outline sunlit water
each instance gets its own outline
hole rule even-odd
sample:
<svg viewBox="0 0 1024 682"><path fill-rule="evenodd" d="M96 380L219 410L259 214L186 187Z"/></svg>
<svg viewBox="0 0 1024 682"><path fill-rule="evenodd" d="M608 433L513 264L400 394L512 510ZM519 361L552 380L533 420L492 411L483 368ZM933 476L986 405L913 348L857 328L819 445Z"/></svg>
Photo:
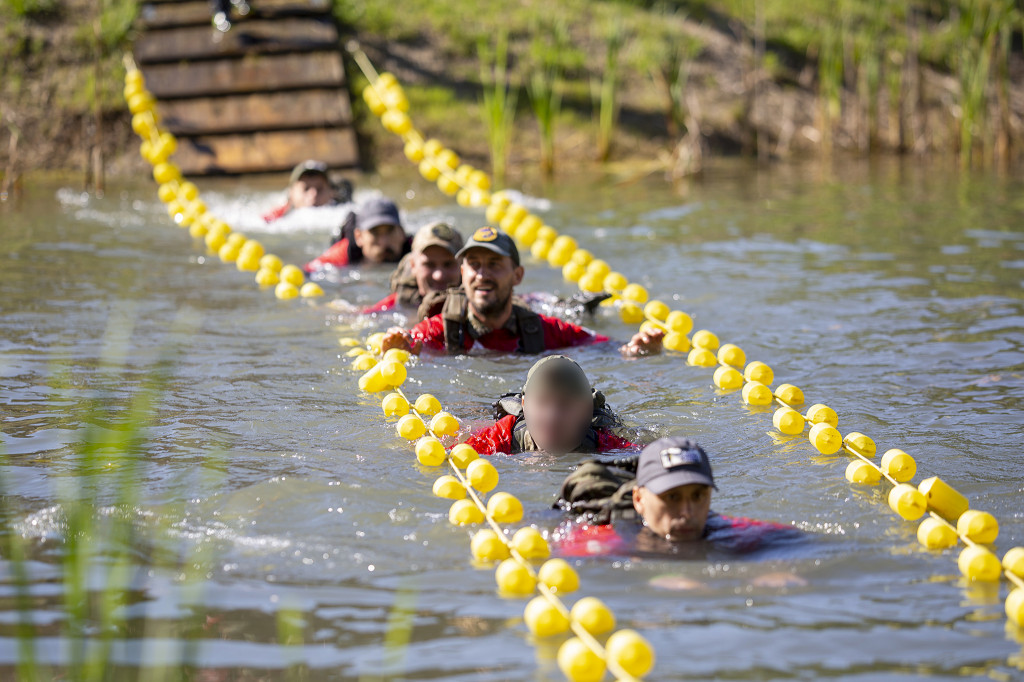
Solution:
<svg viewBox="0 0 1024 682"><path fill-rule="evenodd" d="M448 503L429 494L435 472L419 466L371 397L358 392L337 338L389 326L395 318L357 319L323 303L281 302L199 248L168 220L149 182L115 186L102 200L52 185L31 183L21 205L0 207L0 406L13 531L29 539L38 658L49 665L68 661L68 642L62 638L60 485L67 485L91 398L126 406L162 351L177 351L173 380L157 402L138 504L128 512L149 539L137 552L134 597L118 614L127 620L111 658L122 672L184 662L209 679L282 678L296 664L312 679L374 678L492 680L561 679L552 657L560 640L533 643L520 619L524 602L497 597L492 572L470 565L467 531L448 525ZM621 185L596 178L533 191L546 220L713 331L838 413L842 431L866 431L883 450L899 446L917 457L919 479L938 473L1001 521L998 553L1024 541L1024 416L1024 183L987 176L964 181L931 166L892 163L835 170L721 166L682 196L653 178ZM885 487L853 487L843 478L846 456L818 457L806 440L773 435L770 410L745 408L738 394L715 391L709 370L690 368L677 354L624 362L610 344L575 353L595 382L641 438L677 432L698 437L712 457L720 487L712 506L720 512L794 524L808 533L806 542L768 555L680 561L581 561L582 594L601 596L624 625L642 631L657 649L658 663L649 679L1022 679L1022 635L1004 622L1005 587L968 587L958 576L955 552L928 553L884 503ZM297 214L268 229L257 217L283 196L267 181L217 181L201 186L212 209L293 263L317 254L345 209ZM430 391L472 427L486 423L491 399L523 381L528 357L428 357L410 370L410 392ZM562 519L549 506L574 457L497 458L502 487L524 500L527 522L550 530ZM479 211L458 208L411 174L376 186L360 178L361 192L382 190L401 199L411 226L447 216L467 233L483 221ZM13 580L6 573L0 588L0 669L9 671L18 657ZM366 304L384 296L388 271L370 269L349 278L328 297ZM523 291L572 292L557 271L529 260ZM414 611L408 645L384 645L395 603ZM209 562L198 590L169 565L168 555ZM808 584L786 588L753 587L757 575L792 571ZM632 332L607 310L586 324L621 341ZM292 612L303 645L282 646L277 621ZM663 576L684 576L702 585L689 591L664 590Z"/></svg>

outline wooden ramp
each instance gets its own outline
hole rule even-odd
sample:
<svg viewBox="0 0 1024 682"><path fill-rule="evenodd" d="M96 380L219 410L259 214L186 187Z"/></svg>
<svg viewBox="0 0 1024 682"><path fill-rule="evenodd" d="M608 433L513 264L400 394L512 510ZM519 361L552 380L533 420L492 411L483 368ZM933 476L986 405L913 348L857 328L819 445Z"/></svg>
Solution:
<svg viewBox="0 0 1024 682"><path fill-rule="evenodd" d="M232 29L224 34L213 28L208 0L146 0L138 12L140 33L134 47L134 58L145 76L148 89L154 94L164 126L180 139L174 159L187 175L238 174L289 170L306 159L318 159L335 168L350 168L360 164L337 28L331 13L332 0L248 0L252 10L245 17L234 15Z"/></svg>

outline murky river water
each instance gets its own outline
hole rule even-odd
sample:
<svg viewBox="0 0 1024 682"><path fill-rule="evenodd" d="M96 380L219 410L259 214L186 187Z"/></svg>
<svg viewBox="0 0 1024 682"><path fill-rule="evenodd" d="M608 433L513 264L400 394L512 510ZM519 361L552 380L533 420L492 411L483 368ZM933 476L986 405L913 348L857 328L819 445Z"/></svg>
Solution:
<svg viewBox="0 0 1024 682"><path fill-rule="evenodd" d="M386 326L390 319L357 321L323 304L278 301L233 268L206 257L167 218L150 182L117 186L100 200L48 183L31 184L19 207L0 207L0 434L9 509L6 530L28 538L31 620L40 627L36 657L47 666L70 661L73 640L66 636L61 581L66 489L95 484L100 491L95 515L127 514L135 529L131 599L116 608L121 624L109 660L125 678L184 661L195 679L562 679L553 660L558 641L534 644L521 622L522 602L496 597L492 572L469 564L468 531L447 524L447 503L429 494L434 473L420 467L380 413L377 399L359 393L337 338ZM889 162L836 169L720 167L682 197L653 178L622 186L595 179L532 192L552 200L540 206L547 221L694 316L698 327L707 327L838 413L842 431L866 431L882 450L899 446L917 457L920 479L937 473L1002 522L998 552L1024 542L1024 414L1024 182L981 176L965 182L935 166ZM773 436L770 411L745 408L739 396L713 390L710 371L688 367L678 355L624 362L611 346L576 354L610 401L645 438L668 433L694 434L710 452L720 484L712 507L721 512L794 524L808 533L807 542L763 556L682 561L589 559L579 565L583 594L601 596L625 625L643 631L659 654L652 679L1023 679L1024 635L1005 624L1001 588L964 586L953 553L928 553L884 503L883 488L852 487L843 477L846 456L818 457L806 440ZM102 472L75 484L82 432L96 420L96 398L119 419L165 352L175 352L172 378L156 400L135 502L125 511ZM521 357L434 358L411 369L410 391L431 391L458 416L480 426L493 397L519 384L531 360ZM267 181L218 181L201 186L211 207L294 263L321 249L334 218L299 216L268 232L254 216L279 198ZM573 458L499 458L502 487L525 501L528 522L550 529L561 519L548 507ZM467 233L483 220L410 175L380 185L403 201L413 225L447 215ZM5 544L0 600L0 673L6 678L19 658L15 584ZM371 303L384 294L388 272L372 269L333 293L349 301ZM572 291L555 270L530 262L523 290ZM778 588L752 586L757 575L796 572L807 585ZM621 341L631 330L606 312L587 324ZM667 575L697 580L699 588L678 592L659 587Z"/></svg>

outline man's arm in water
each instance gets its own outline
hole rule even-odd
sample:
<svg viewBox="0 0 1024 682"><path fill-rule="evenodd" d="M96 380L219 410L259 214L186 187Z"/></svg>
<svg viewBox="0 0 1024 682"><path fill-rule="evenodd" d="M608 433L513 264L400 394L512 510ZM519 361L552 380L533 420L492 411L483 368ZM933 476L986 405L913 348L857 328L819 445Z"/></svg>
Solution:
<svg viewBox="0 0 1024 682"><path fill-rule="evenodd" d="M439 315L423 321L411 330L394 327L388 330L382 342L382 347L385 351L391 348L400 348L416 354L420 353L425 342L429 347L444 348L443 325ZM624 357L640 357L661 353L664 332L660 330L642 331L634 335L629 342L621 347L620 351ZM549 344L549 351L569 345L581 345L577 342L563 345ZM579 329L589 337L594 337L594 334Z"/></svg>

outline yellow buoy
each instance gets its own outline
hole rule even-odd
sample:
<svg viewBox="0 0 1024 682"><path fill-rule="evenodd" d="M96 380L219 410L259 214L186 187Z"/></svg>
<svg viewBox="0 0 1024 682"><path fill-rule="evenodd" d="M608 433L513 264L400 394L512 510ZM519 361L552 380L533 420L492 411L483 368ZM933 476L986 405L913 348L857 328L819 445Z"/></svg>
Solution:
<svg viewBox="0 0 1024 682"><path fill-rule="evenodd" d="M576 591L579 587L579 578L577 573L564 559L554 558L547 561L541 566L538 572L538 580L553 591L559 593L567 593Z"/></svg>
<svg viewBox="0 0 1024 682"><path fill-rule="evenodd" d="M891 509L905 519L911 521L917 520L925 513L927 506L926 498L917 488L905 483L899 483L890 490L887 500Z"/></svg>
<svg viewBox="0 0 1024 682"><path fill-rule="evenodd" d="M725 365L741 368L746 364L746 357L744 351L734 344L724 344L719 348L717 356L719 362Z"/></svg>
<svg viewBox="0 0 1024 682"><path fill-rule="evenodd" d="M958 519L956 525L958 534L967 537L972 541L981 544L991 544L997 539L999 532L999 524L995 517L987 512L967 509Z"/></svg>
<svg viewBox="0 0 1024 682"><path fill-rule="evenodd" d="M500 538L496 532L488 528L477 531L473 536L470 545L472 555L476 561L482 562L491 563L509 558L509 549L505 542Z"/></svg>
<svg viewBox="0 0 1024 682"><path fill-rule="evenodd" d="M954 523L958 520L961 514L970 507L967 498L937 477L932 477L922 481L918 488L927 501L928 509L934 511L944 518Z"/></svg>
<svg viewBox="0 0 1024 682"><path fill-rule="evenodd" d="M584 597L576 602L572 608L570 614L571 619L583 627L591 634L597 636L615 629L616 621L614 615L600 599L593 597Z"/></svg>
<svg viewBox="0 0 1024 682"><path fill-rule="evenodd" d="M440 412L442 408L439 400L431 394L421 394L416 400L414 404L414 409L418 412L424 415L431 416Z"/></svg>
<svg viewBox="0 0 1024 682"><path fill-rule="evenodd" d="M466 498L466 492L465 488L462 484L455 476L449 475L442 475L435 480L432 487L432 491L435 496L446 499L459 500Z"/></svg>
<svg viewBox="0 0 1024 682"><path fill-rule="evenodd" d="M407 399L403 395L393 392L385 396L382 402L382 409L385 415L389 417L402 417L409 413L410 407ZM364 357L373 357L371 356L361 356Z"/></svg>
<svg viewBox="0 0 1024 682"><path fill-rule="evenodd" d="M483 523L485 519L483 514L475 504L470 500L466 499L462 499L454 502L451 506L449 512L449 521L454 525L474 525Z"/></svg>
<svg viewBox="0 0 1024 682"><path fill-rule="evenodd" d="M478 458L470 462L466 469L466 475L473 488L483 493L489 492L497 486L499 479L498 473L494 466L488 461L482 458Z"/></svg>
<svg viewBox="0 0 1024 682"><path fill-rule="evenodd" d="M494 494L487 500L487 510L489 515L498 523L515 523L521 520L523 516L523 508L522 504L516 497L509 493L505 492L499 492Z"/></svg>
<svg viewBox="0 0 1024 682"><path fill-rule="evenodd" d="M773 396L770 388L761 382L751 380L744 385L742 391L742 396L745 403L749 405L760 406L765 406L770 405L773 401Z"/></svg>
<svg viewBox="0 0 1024 682"><path fill-rule="evenodd" d="M644 676L654 667L655 655L652 647L639 633L630 629L624 629L611 634L605 646L607 658L617 663L620 668L630 675L637 678Z"/></svg>
<svg viewBox="0 0 1024 682"><path fill-rule="evenodd" d="M842 436L836 428L827 423L819 423L813 425L809 431L808 438L812 445L823 455L830 455L838 452L842 445Z"/></svg>
<svg viewBox="0 0 1024 682"><path fill-rule="evenodd" d="M843 445L851 450L868 458L874 457L876 453L876 444L871 438L860 432L852 432L843 437Z"/></svg>
<svg viewBox="0 0 1024 682"><path fill-rule="evenodd" d="M467 444L463 443L453 447L450 454L454 464L461 469L467 468L471 462L476 461L480 456L473 447Z"/></svg>
<svg viewBox="0 0 1024 682"><path fill-rule="evenodd" d="M539 596L532 599L524 609L524 621L530 631L534 636L543 638L565 633L569 628L569 620L562 611L549 601L546 597Z"/></svg>
<svg viewBox="0 0 1024 682"><path fill-rule="evenodd" d="M796 435L802 433L805 423L804 417L797 411L789 407L783 406L778 409L773 415L773 424L777 430L788 435Z"/></svg>
<svg viewBox="0 0 1024 682"><path fill-rule="evenodd" d="M570 682L598 682L604 678L606 667L605 662L593 651L577 637L572 637L562 644L558 650L557 661L559 668Z"/></svg>
<svg viewBox="0 0 1024 682"><path fill-rule="evenodd" d="M429 436L424 436L418 440L415 449L416 456L419 463L425 466L437 466L443 463L447 459L447 454L443 445L436 438Z"/></svg>
<svg viewBox="0 0 1024 682"><path fill-rule="evenodd" d="M757 381L769 387L774 381L774 374L772 368L765 363L758 361L754 361L747 364L744 370L744 376L747 381Z"/></svg>
<svg viewBox="0 0 1024 682"><path fill-rule="evenodd" d="M851 483L866 484L875 484L879 482L881 478L880 472L874 467L860 459L856 459L849 463L845 472L846 479Z"/></svg>
<svg viewBox="0 0 1024 682"><path fill-rule="evenodd" d="M713 352L717 350L719 346L719 339L715 334L707 330L699 330L692 335L691 340L694 347L708 350Z"/></svg>
<svg viewBox="0 0 1024 682"><path fill-rule="evenodd" d="M439 438L446 436L451 436L456 434L460 427L459 421L454 416L447 412L442 411L435 415L430 422L430 431Z"/></svg>
<svg viewBox="0 0 1024 682"><path fill-rule="evenodd" d="M819 424L824 423L836 427L838 426L838 417L834 410L823 404L816 404L808 408L806 415L809 422L813 424Z"/></svg>
<svg viewBox="0 0 1024 682"><path fill-rule="evenodd" d="M983 547L977 546L969 546L960 552L958 560L958 566L963 576L973 582L994 582L999 580L1001 573L1001 565L998 558L991 552Z"/></svg>
<svg viewBox="0 0 1024 682"><path fill-rule="evenodd" d="M805 402L805 398L801 389L794 385L786 383L780 385L775 389L774 393L777 398L789 405L801 405Z"/></svg>
<svg viewBox="0 0 1024 682"><path fill-rule="evenodd" d="M540 532L534 527L523 527L516 531L511 538L511 546L524 558L530 560L538 560L547 558L550 554L550 549L546 540Z"/></svg>
<svg viewBox="0 0 1024 682"><path fill-rule="evenodd" d="M917 536L920 543L927 548L933 550L946 549L955 546L958 541L958 536L956 532L946 524L939 520L931 517L927 517L918 525Z"/></svg>
<svg viewBox="0 0 1024 682"><path fill-rule="evenodd" d="M511 596L526 596L532 594L536 586L536 580L528 568L511 557L502 561L496 569L495 576L498 587L501 593Z"/></svg>
<svg viewBox="0 0 1024 682"><path fill-rule="evenodd" d="M903 483L911 480L916 473L916 461L909 455L900 449L894 448L888 450L883 456L880 463L881 469L898 482Z"/></svg>

